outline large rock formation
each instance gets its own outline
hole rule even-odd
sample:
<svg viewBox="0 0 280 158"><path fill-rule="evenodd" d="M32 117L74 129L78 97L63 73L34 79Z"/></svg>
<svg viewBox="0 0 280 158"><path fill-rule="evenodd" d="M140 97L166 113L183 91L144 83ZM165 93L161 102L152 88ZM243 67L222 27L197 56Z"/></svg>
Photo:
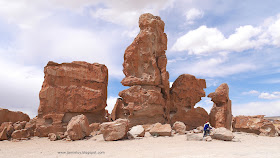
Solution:
<svg viewBox="0 0 280 158"><path fill-rule="evenodd" d="M40 101L40 105L38 111L37 127L35 131L35 136L48 136L49 133L65 132L67 123L71 120L71 118L77 115L84 114L88 119L89 123L106 121L105 117L107 113L106 109L105 111L107 96L108 72L107 66L96 63L92 64L85 62L75 61L71 63L64 63L60 64L53 62L48 63L44 70L45 76L43 85L39 95Z"/></svg>
<svg viewBox="0 0 280 158"><path fill-rule="evenodd" d="M211 125L216 128L223 127L230 130L232 129L232 118L231 101L229 98L229 88L227 84L226 83L222 83L215 91L216 92L211 93L208 95L214 103L210 113L209 116L210 116L209 120Z"/></svg>
<svg viewBox="0 0 280 158"><path fill-rule="evenodd" d="M131 86L129 89L119 92L120 99L118 99L113 111L111 118L114 120L118 118L127 118L130 122L130 126L141 124L152 124L158 122L163 123L168 122L169 116L169 74L166 70L167 60L165 53L167 46L167 37L164 31L164 23L160 17L148 13L140 16L139 21L140 32L134 40L131 45L127 47L124 56L123 71L126 77L120 82L125 86Z"/></svg>
<svg viewBox="0 0 280 158"><path fill-rule="evenodd" d="M233 131L243 132L252 133L268 136L276 136L278 135L277 130L275 126L271 121L264 119L264 115L258 115L256 116L238 116L234 117L233 122Z"/></svg>
<svg viewBox="0 0 280 158"><path fill-rule="evenodd" d="M170 112L171 124L175 123L176 121L180 121L186 124L186 130L190 130L203 125L207 120L208 122L209 118L208 114L205 109L201 108L202 107L194 108L195 104L201 100L201 97L205 97L205 93L203 89L206 88L206 83L204 79L198 79L191 75L187 74L183 74L178 77L174 82L170 90L170 101L171 105Z"/></svg>
<svg viewBox="0 0 280 158"><path fill-rule="evenodd" d="M4 122L10 122L14 123L20 121L29 121L30 119L28 115L24 113L17 111L9 111L8 109L4 109L0 108L0 125Z"/></svg>

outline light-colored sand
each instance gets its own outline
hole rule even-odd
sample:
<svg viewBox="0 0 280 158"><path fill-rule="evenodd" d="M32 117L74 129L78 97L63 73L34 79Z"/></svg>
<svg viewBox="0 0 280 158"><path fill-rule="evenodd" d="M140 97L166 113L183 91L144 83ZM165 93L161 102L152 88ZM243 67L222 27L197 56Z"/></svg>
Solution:
<svg viewBox="0 0 280 158"><path fill-rule="evenodd" d="M71 142L65 141L50 141L46 138L32 138L31 140L18 142L4 141L0 142L0 158L13 157L17 158L50 157L89 157L104 158L102 157L138 158L144 157L149 158L170 158L174 157L179 158L236 158L280 158L280 137L271 137L259 136L243 133L234 133L235 137L242 142L229 142L214 140L211 142L186 141L186 135L176 135L172 137L160 137L156 138L150 137L138 140L128 140L108 142L103 141L102 135L93 137L87 140L75 141ZM64 153L58 153L60 152L66 152Z"/></svg>

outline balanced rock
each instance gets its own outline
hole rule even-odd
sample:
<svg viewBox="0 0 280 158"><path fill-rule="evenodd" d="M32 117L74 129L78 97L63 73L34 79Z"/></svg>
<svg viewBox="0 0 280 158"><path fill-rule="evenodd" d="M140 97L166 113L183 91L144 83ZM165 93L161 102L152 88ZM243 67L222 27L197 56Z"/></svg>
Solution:
<svg viewBox="0 0 280 158"><path fill-rule="evenodd" d="M186 126L186 130L190 130L203 125L207 120L208 122L209 118L208 114L205 109L201 108L202 107L194 108L195 104L201 100L201 97L205 97L205 93L203 89L206 88L206 83L204 79L199 79L195 78L195 76L187 74L183 74L178 77L174 82L170 90L170 101L171 105L170 112L171 124L175 123L176 121L180 121L184 123Z"/></svg>
<svg viewBox="0 0 280 158"><path fill-rule="evenodd" d="M184 123L179 121L177 121L173 124L172 128L175 132L176 133L181 134L179 135L184 135L186 130L186 127Z"/></svg>
<svg viewBox="0 0 280 158"><path fill-rule="evenodd" d="M171 136L172 130L170 124L166 124L156 123L149 132L151 135L156 136Z"/></svg>
<svg viewBox="0 0 280 158"><path fill-rule="evenodd" d="M128 132L128 134L130 137L136 139L134 138L143 137L145 136L145 130L142 125L136 125L138 126L133 126Z"/></svg>
<svg viewBox="0 0 280 158"><path fill-rule="evenodd" d="M275 136L277 135L277 131L275 125L274 127L273 123L268 120L264 119L264 115L258 115L256 116L236 116L233 120L233 131L240 132L254 133L259 135L270 136Z"/></svg>
<svg viewBox="0 0 280 158"><path fill-rule="evenodd" d="M129 121L126 119L118 119L113 122L106 122L101 124L100 127L101 132L105 141L110 141L119 140L124 138L127 137L127 133L129 129Z"/></svg>
<svg viewBox="0 0 280 158"><path fill-rule="evenodd" d="M223 127L218 127L220 128L216 128L213 133L212 136L213 139L223 140L227 141L231 141L234 137L233 133L229 130Z"/></svg>
<svg viewBox="0 0 280 158"><path fill-rule="evenodd" d="M167 37L164 31L164 26L165 24L160 17L148 13L140 16L139 21L140 32L131 44L125 51L124 57L123 70L125 77L121 82L124 86L131 86L131 87L119 93L120 98L117 101L112 113L112 119L115 120L119 118L128 119L130 123L130 127L141 124L153 124L157 122L164 123L169 122L169 105L170 101L169 90L169 74L166 70L167 60L165 53L167 46Z"/></svg>
<svg viewBox="0 0 280 158"><path fill-rule="evenodd" d="M78 115L83 114L88 118L89 123L106 121L107 110L105 110L107 97L108 71L107 67L104 65L95 63L91 64L86 62L76 61L69 63L64 63L60 64L50 61L44 69L45 77L39 96L40 100L40 105L38 111L38 118L36 123L37 129L46 132L40 133L37 132L38 136L48 136L48 133L66 132L66 127L71 118Z"/></svg>
<svg viewBox="0 0 280 158"><path fill-rule="evenodd" d="M230 130L232 129L232 118L231 101L229 98L229 88L227 84L226 83L222 83L215 91L216 92L211 93L208 95L214 103L209 115L210 116L209 120L211 125L216 128L223 127L224 127Z"/></svg>
<svg viewBox="0 0 280 158"><path fill-rule="evenodd" d="M67 126L67 130L65 135L66 135L72 140L79 140L85 138L85 137L90 135L90 129L87 117L84 115L83 114L73 117L72 118Z"/></svg>
<svg viewBox="0 0 280 158"><path fill-rule="evenodd" d="M20 121L29 121L30 119L28 115L22 112L16 111L9 111L8 109L4 109L0 108L0 125L4 122L10 122L14 123Z"/></svg>

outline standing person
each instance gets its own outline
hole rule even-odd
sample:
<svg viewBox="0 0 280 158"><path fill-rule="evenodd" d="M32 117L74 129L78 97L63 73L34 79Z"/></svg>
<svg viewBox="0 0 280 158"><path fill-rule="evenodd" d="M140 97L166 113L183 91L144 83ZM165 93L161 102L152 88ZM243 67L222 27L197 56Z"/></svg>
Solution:
<svg viewBox="0 0 280 158"><path fill-rule="evenodd" d="M204 133L203 137L204 137L210 134L210 129L212 129L212 127L211 127L209 122L206 122L204 125Z"/></svg>

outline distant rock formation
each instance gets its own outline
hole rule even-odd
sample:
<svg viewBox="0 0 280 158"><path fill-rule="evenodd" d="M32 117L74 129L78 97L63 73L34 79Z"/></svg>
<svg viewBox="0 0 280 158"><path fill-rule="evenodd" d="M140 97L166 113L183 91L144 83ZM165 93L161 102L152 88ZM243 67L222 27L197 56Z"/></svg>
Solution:
<svg viewBox="0 0 280 158"><path fill-rule="evenodd" d="M76 61L69 63L64 63L60 64L50 61L44 69L45 76L43 85L39 95L40 101L40 105L38 111L38 116L35 134L37 136L43 136L47 137L49 133L65 132L67 125L71 118L77 115L84 114L88 119L89 123L106 121L107 110L105 110L107 97L108 74L108 70L106 66L98 63L91 64L86 62Z"/></svg>
<svg viewBox="0 0 280 158"><path fill-rule="evenodd" d="M120 92L118 96L122 97L118 99L111 116L113 120L120 118L127 118L130 122L130 126L141 124L152 124L157 122L164 123L169 122L169 102L170 98L169 93L169 74L166 70L167 60L165 53L167 46L167 37L164 31L164 26L165 24L160 17L147 13L140 16L139 21L140 32L134 40L131 45L127 47L124 56L123 71L126 77L120 82L125 86L131 86L130 88Z"/></svg>
<svg viewBox="0 0 280 158"><path fill-rule="evenodd" d="M224 127L227 129L232 130L232 118L231 101L229 98L229 88L227 84L226 83L222 83L215 91L216 92L211 93L208 95L214 103L209 115L210 116L209 120L211 125L216 128L223 127Z"/></svg>
<svg viewBox="0 0 280 158"><path fill-rule="evenodd" d="M277 127L272 123L275 123L265 119L264 120L264 115L250 116L241 116L243 115L234 117L233 122L233 131L238 132L242 132L253 133L265 136L270 136L275 137L273 136L278 136Z"/></svg>
<svg viewBox="0 0 280 158"><path fill-rule="evenodd" d="M8 109L4 109L0 108L0 125L4 122L10 122L14 123L20 121L27 121L27 123L30 119L28 115L22 112L18 111L9 111Z"/></svg>
<svg viewBox="0 0 280 158"><path fill-rule="evenodd" d="M186 124L186 130L190 130L195 128L199 126L203 126L204 123L209 120L209 118L208 114L205 109L201 108L202 107L194 108L195 104L201 100L201 97L205 97L205 93L203 89L206 88L206 83L204 79L198 79L191 75L187 74L183 74L178 77L174 82L170 90L170 101L171 105L170 112L171 124L174 124L176 121L180 121Z"/></svg>

